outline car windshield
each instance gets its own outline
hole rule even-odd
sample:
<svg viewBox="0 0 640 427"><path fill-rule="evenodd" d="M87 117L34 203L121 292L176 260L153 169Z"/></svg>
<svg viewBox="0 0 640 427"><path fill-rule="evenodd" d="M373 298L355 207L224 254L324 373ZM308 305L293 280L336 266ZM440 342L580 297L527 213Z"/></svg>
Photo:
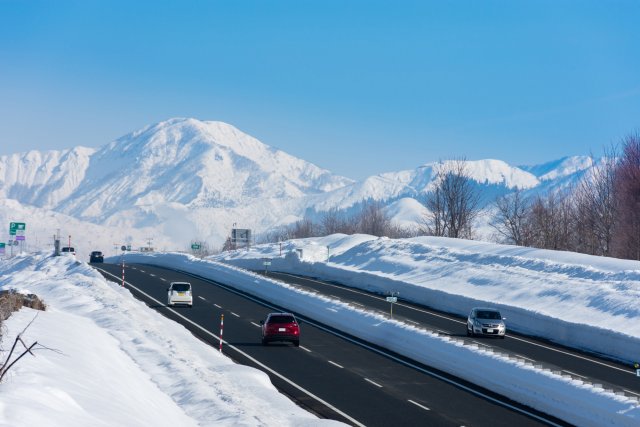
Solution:
<svg viewBox="0 0 640 427"><path fill-rule="evenodd" d="M501 316L499 312L495 311L478 311L477 314L477 318L482 319L484 319L501 320Z"/></svg>
<svg viewBox="0 0 640 427"><path fill-rule="evenodd" d="M271 323L277 324L288 323L295 323L295 320L293 316L289 315L278 315L276 316L272 316L270 317L268 322Z"/></svg>
<svg viewBox="0 0 640 427"><path fill-rule="evenodd" d="M190 290L190 286L191 285L182 283L172 284L172 289L177 292L183 292L188 291Z"/></svg>

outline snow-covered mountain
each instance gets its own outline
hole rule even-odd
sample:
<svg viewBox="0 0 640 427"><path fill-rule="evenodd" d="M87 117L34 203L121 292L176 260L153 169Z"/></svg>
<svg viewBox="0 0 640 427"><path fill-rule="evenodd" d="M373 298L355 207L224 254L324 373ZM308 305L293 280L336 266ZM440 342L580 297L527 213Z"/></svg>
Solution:
<svg viewBox="0 0 640 427"><path fill-rule="evenodd" d="M225 123L175 117L126 135L97 149L79 147L69 150L40 152L34 151L0 157L0 199L5 200L2 209L7 210L7 200L13 200L42 221L41 227L52 232L62 227L62 235L72 234L66 225L73 224L73 235L87 223L91 235L102 235L94 226L102 227L113 242L102 242L102 246L139 239L142 234L155 239L156 244L183 250L190 241L203 240L218 248L233 225L260 233L272 227L296 221L309 212L322 212L332 208L349 209L366 200L378 200L387 204L389 213L402 225L421 217L422 208L419 202L432 187L438 168L447 167L447 162L427 164L412 170L383 173L358 182L335 174L269 146ZM486 202L517 188L535 191L565 186L579 178L593 166L591 157L567 157L544 165L515 167L498 160L467 161L467 171L482 189ZM5 221L25 220L6 210Z"/></svg>

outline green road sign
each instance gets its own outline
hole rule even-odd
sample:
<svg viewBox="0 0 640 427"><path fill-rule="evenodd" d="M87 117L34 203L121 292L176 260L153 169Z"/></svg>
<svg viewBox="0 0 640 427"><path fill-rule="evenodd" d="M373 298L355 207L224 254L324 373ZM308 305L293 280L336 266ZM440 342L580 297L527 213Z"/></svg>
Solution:
<svg viewBox="0 0 640 427"><path fill-rule="evenodd" d="M10 235L24 235L24 232L26 228L26 224L25 223L11 222L10 225Z"/></svg>
<svg viewBox="0 0 640 427"><path fill-rule="evenodd" d="M192 250L199 250L201 247L201 245L199 244L192 244L191 247Z"/></svg>

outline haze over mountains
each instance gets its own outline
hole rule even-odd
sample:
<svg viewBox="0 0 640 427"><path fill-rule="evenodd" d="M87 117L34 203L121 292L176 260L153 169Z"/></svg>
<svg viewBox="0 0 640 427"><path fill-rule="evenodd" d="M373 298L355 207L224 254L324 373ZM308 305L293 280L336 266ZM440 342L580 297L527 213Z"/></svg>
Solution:
<svg viewBox="0 0 640 427"><path fill-rule="evenodd" d="M432 187L434 174L440 163L427 164L412 170L382 173L358 182L335 174L265 144L226 123L185 118L174 118L135 131L97 149L78 147L69 150L19 153L0 157L0 220L7 225L11 221L27 222L27 236L32 244L50 245L50 237L59 228L63 236L74 235L75 245L86 250L99 249L106 250L125 242L137 247L149 244L163 249L186 250L191 241L205 241L213 248L220 247L232 227L251 228L256 233L301 219L305 214L322 212L332 208L347 210L367 199L384 201L392 219L406 225L419 219L423 209L419 202ZM540 165L516 167L499 160L468 161L468 171L482 189L483 203L488 204L498 195L519 189L535 192L564 187L581 178L593 165L592 157L582 156L565 158Z"/></svg>

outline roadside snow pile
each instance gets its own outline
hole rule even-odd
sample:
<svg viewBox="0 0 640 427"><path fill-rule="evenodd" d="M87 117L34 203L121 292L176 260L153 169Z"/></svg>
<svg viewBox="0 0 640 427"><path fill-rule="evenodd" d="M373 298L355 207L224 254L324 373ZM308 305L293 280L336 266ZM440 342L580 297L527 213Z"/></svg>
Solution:
<svg viewBox="0 0 640 427"><path fill-rule="evenodd" d="M224 253L211 259L255 270L263 269L263 258L271 258L271 270L312 276L379 293L398 292L401 298L465 317L472 307L489 305L498 308L508 319L508 329L545 338L563 345L597 353L628 363L636 361L640 352L640 262L593 256L567 252L543 250L456 239L425 237L395 240L364 235L334 235L326 237L284 241L281 256L279 244L254 246L250 249Z"/></svg>
<svg viewBox="0 0 640 427"><path fill-rule="evenodd" d="M16 336L32 321L22 337L28 345L36 341L52 350L38 349L34 357L27 355L10 369L0 386L0 426L166 426L257 426L272 425L295 426L320 426L343 425L334 421L320 420L297 406L274 388L266 374L258 370L236 364L192 335L186 328L164 317L133 297L129 291L107 281L91 267L67 257L52 258L41 254L36 256L22 256L0 262L0 289L36 294L47 303L47 311L40 311L24 308L14 313L5 323L1 354L3 362Z"/></svg>
<svg viewBox="0 0 640 427"><path fill-rule="evenodd" d="M637 426L640 422L640 407L637 399L617 394L590 383L561 375L521 359L516 359L476 345L465 345L463 340L440 336L428 331L386 317L382 315L355 308L339 301L301 290L295 287L235 267L182 254L139 254L131 253L125 255L126 262L148 264L184 271L220 282L322 323L464 379L508 397L516 401L579 426ZM286 257L282 262L290 262L298 255Z"/></svg>

